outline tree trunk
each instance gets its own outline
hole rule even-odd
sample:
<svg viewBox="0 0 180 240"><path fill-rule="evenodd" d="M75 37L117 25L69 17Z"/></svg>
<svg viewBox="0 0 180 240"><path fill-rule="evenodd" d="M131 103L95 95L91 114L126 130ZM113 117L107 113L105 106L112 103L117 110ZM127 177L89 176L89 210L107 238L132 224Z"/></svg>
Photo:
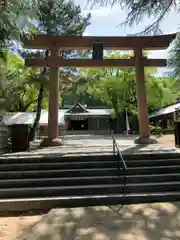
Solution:
<svg viewBox="0 0 180 240"><path fill-rule="evenodd" d="M34 122L30 130L29 139L29 141L33 141L34 140L37 129L40 119L41 115L42 103L44 95L44 87L43 82L40 86L39 91L37 102L37 106L36 115Z"/></svg>

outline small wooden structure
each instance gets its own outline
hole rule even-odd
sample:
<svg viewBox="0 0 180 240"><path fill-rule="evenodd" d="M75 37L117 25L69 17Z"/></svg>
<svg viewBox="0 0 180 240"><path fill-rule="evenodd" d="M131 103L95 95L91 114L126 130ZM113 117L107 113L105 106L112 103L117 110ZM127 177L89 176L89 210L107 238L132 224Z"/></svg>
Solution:
<svg viewBox="0 0 180 240"><path fill-rule="evenodd" d="M162 67L166 66L166 59L149 59L143 56L142 50L153 50L166 49L177 34L169 34L169 35L142 37L94 37L84 36L86 37L78 36L50 36L44 35L36 36L32 39L24 41L24 45L26 48L43 49L48 49L51 51L51 55L45 59L41 58L36 58L26 59L25 64L30 67L42 67L47 66L50 68L49 97L49 109L48 132L48 136L49 140L56 138L58 135L58 107L59 85L58 77L59 73L58 67L65 67L69 68L74 67L135 67L136 71L136 80L137 100L139 119L140 134L139 143L148 143L150 134L149 128L148 109L145 80L144 67ZM63 59L59 54L59 50L85 50L88 49L92 49L97 52L93 54L93 59ZM127 59L108 59L104 60L102 57L102 50L134 50L134 57Z"/></svg>
<svg viewBox="0 0 180 240"><path fill-rule="evenodd" d="M112 113L113 113L113 109L106 109L108 108L100 109L93 109L83 106L79 103L77 103L71 108L65 112L64 117L67 128L67 132L69 132L73 133L74 131L78 133L79 131L79 133L83 131L87 133L92 133L90 132L99 133L108 133L108 123Z"/></svg>
<svg viewBox="0 0 180 240"><path fill-rule="evenodd" d="M170 105L164 106L164 107L157 110L151 114L149 116L150 122L154 125L160 126L162 128L163 132L168 133L174 133L174 122L178 120L180 120L180 113L179 111L180 107L180 103L179 101L175 103Z"/></svg>

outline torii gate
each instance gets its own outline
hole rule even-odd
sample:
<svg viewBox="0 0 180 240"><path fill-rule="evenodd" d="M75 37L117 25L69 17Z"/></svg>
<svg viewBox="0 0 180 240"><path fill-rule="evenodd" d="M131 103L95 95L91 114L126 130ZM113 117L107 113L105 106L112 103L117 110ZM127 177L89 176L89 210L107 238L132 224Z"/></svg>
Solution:
<svg viewBox="0 0 180 240"><path fill-rule="evenodd" d="M176 38L176 34L170 34L168 35L138 37L140 36L116 37L104 37L82 36L60 36L38 35L32 39L24 41L24 47L34 49L47 49L51 52L50 56L45 59L41 58L30 58L25 60L25 65L29 67L38 67L49 66L50 70L49 81L49 104L48 127L48 134L49 144L51 144L52 140L58 137L58 111L59 107L58 103L59 89L59 67L75 68L88 67L135 67L136 71L136 82L137 102L140 132L140 136L136 141L136 143L154 143L150 137L147 97L145 80L144 67L166 67L166 59L149 59L143 56L142 51L145 50L162 50L168 48L170 42ZM59 56L59 50L86 50L91 49L95 50L93 55L93 59L64 59ZM103 59L102 50L134 50L134 57L127 59ZM98 47L101 51L97 51Z"/></svg>

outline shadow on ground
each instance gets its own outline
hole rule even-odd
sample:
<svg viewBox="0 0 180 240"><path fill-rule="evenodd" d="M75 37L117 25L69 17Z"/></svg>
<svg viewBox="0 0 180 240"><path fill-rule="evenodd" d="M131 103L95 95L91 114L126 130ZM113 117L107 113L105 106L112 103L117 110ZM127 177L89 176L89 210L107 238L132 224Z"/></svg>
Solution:
<svg viewBox="0 0 180 240"><path fill-rule="evenodd" d="M169 147L163 146L156 144L149 145L147 144L139 144L126 147L128 148L122 149L122 146L118 144L119 146L120 151L121 149L122 154L126 155L127 154L143 154L160 153L158 154L165 153L170 154L175 153L179 153L179 149L175 147Z"/></svg>
<svg viewBox="0 0 180 240"><path fill-rule="evenodd" d="M180 203L162 203L160 204L144 204L125 206L118 212L118 206L113 206L113 209L104 206L100 207L60 209L56 209L52 210L46 215L39 222L29 229L23 232L21 236L17 239L26 240L74 240L72 239L81 240L175 240L180 239Z"/></svg>
<svg viewBox="0 0 180 240"><path fill-rule="evenodd" d="M144 150L143 149L149 146L146 144L147 145L143 144L138 144L136 145L130 146L127 148L123 150L121 150L122 154L136 154L140 153L140 152L142 149L144 154ZM119 146L119 149L121 149L121 146Z"/></svg>

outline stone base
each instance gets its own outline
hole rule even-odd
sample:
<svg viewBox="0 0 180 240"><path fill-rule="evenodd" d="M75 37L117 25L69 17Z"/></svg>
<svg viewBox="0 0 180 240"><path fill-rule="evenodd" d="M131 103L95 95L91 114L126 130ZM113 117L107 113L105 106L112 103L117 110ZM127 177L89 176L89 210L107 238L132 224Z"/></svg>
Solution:
<svg viewBox="0 0 180 240"><path fill-rule="evenodd" d="M157 144L158 142L155 138L147 137L140 137L137 139L135 139L134 143L137 144L146 144L144 145L151 144Z"/></svg>
<svg viewBox="0 0 180 240"><path fill-rule="evenodd" d="M44 138L40 144L40 147L48 147L59 146L63 146L64 144L63 140L59 138L52 139L46 138L45 139Z"/></svg>

